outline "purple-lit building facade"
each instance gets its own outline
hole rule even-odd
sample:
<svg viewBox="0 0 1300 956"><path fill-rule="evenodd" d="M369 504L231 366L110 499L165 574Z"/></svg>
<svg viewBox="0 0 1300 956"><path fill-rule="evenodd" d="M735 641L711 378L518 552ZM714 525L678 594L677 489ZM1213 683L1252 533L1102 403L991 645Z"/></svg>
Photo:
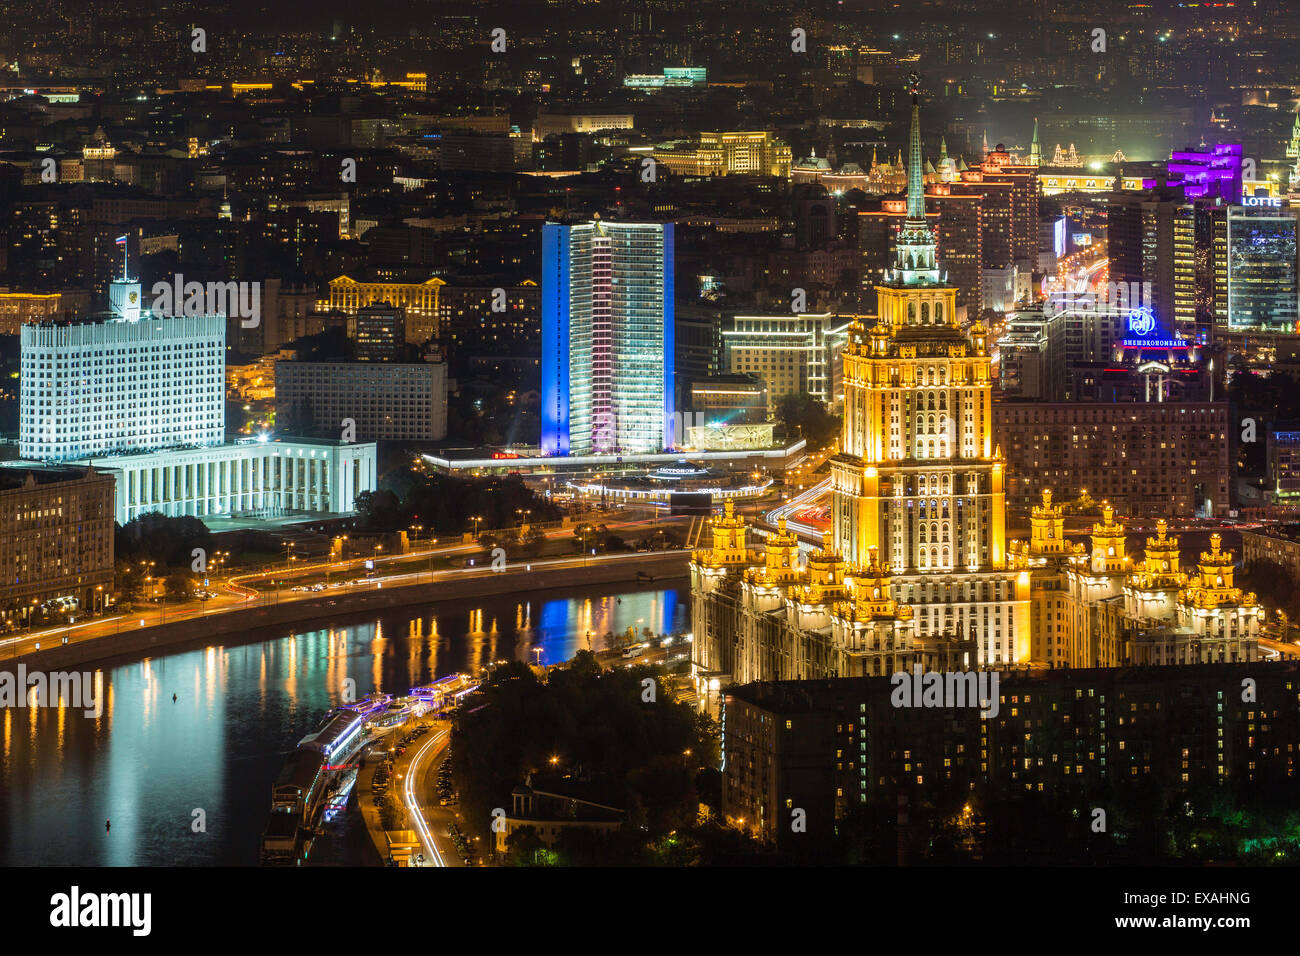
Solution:
<svg viewBox="0 0 1300 956"><path fill-rule="evenodd" d="M1239 144L1217 144L1205 150L1174 151L1167 165L1169 185L1182 185L1186 201L1219 198L1226 202L1235 203L1241 198L1243 187L1243 147Z"/></svg>

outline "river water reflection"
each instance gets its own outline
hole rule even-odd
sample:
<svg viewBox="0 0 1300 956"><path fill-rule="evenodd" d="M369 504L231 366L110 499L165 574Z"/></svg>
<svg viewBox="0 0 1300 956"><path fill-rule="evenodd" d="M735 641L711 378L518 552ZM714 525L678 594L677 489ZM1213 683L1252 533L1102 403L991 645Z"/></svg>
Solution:
<svg viewBox="0 0 1300 956"><path fill-rule="evenodd" d="M461 671L475 672L496 659L538 661L557 664L582 649L604 647L604 635L631 627L665 633L689 631L688 594L685 588L503 597L442 604L422 612L412 608L369 619L341 618L254 643L179 652L105 669L103 714L97 720L71 708L0 709L0 863L7 865L178 865L255 864L270 802L270 788L288 753L330 708L342 702L346 677L355 680L358 696L377 690L398 693L439 676ZM206 831L194 832L193 822L201 809Z"/></svg>

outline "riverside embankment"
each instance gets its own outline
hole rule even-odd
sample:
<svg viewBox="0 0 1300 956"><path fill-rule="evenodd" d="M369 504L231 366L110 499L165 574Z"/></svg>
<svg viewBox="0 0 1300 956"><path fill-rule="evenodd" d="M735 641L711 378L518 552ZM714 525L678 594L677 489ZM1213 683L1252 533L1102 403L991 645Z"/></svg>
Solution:
<svg viewBox="0 0 1300 956"><path fill-rule="evenodd" d="M129 628L119 633L26 652L0 662L0 671L14 671L20 662L30 671L56 671L93 664L99 665L160 652L219 644L242 644L266 639L286 626L327 618L332 621L423 604L646 580L649 575L657 585L686 577L689 551L671 551L539 561L506 567L502 570L478 569L434 574L431 581L378 581L375 588L336 593L329 592L266 604L258 601L203 617Z"/></svg>

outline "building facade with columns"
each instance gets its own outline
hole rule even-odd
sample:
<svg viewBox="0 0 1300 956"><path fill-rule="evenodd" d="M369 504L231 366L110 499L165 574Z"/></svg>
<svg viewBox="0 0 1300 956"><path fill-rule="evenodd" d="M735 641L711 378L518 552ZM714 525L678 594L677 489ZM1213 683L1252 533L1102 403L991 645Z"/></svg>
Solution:
<svg viewBox="0 0 1300 956"><path fill-rule="evenodd" d="M286 439L266 442L255 441L200 448L161 450L145 454L109 456L83 462L116 477L115 519L122 525L143 514L155 511L171 516L273 519L305 514L332 514L353 511L357 494L377 488L376 446L372 443L345 443L331 440Z"/></svg>
<svg viewBox="0 0 1300 956"><path fill-rule="evenodd" d="M378 487L375 444L292 438L224 442L225 317L220 315L159 315L141 306L139 284L123 279L111 284L111 314L65 323L45 323L24 328L22 340L22 396L20 406L20 451L25 460L4 463L6 467L28 467L36 461L88 465L115 478L113 511L120 524L154 510L170 516L267 518L351 512L358 494Z"/></svg>

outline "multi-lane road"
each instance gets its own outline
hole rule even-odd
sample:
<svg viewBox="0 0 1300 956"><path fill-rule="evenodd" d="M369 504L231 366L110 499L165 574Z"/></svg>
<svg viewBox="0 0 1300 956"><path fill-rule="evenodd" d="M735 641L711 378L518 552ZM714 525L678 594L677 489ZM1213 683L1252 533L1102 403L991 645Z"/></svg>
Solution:
<svg viewBox="0 0 1300 956"><path fill-rule="evenodd" d="M447 860L455 858L454 850L438 838L426 817L422 797L430 789L423 785L423 773L429 761L443 751L448 743L450 731L447 727L442 727L420 742L404 773L403 794L411 822L421 842L424 865L443 867L448 865Z"/></svg>
<svg viewBox="0 0 1300 956"><path fill-rule="evenodd" d="M212 583L210 588L217 593L217 598L156 605L129 613L117 613L73 624L0 638L0 660L61 644L74 644L177 621L198 619L254 606L327 598L326 607L334 607L333 596L343 597L354 592L481 576L502 572L582 567L605 562L644 558L644 553L634 552L515 560L434 570L437 562L483 550L477 543L456 543L402 554L298 565L235 575ZM669 522L650 518L606 524L611 531L637 530ZM551 540L572 536L572 528L547 530L546 537ZM295 592L294 587L309 588Z"/></svg>

